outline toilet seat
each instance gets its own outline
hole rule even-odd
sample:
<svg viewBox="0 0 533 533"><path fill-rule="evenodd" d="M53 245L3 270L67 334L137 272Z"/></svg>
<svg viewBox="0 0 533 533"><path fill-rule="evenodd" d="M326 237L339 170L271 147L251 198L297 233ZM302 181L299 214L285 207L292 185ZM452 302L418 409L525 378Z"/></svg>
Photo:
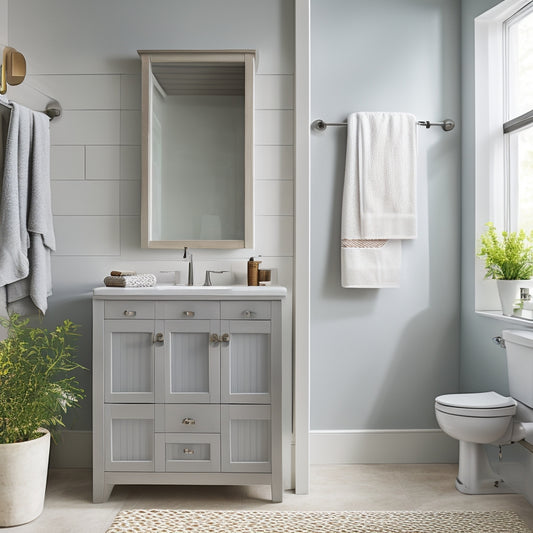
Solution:
<svg viewBox="0 0 533 533"><path fill-rule="evenodd" d="M470 417L494 417L513 416L516 412L517 401L510 397L505 397L493 391L490 392L442 395L435 398L435 407L438 411L454 415Z"/></svg>

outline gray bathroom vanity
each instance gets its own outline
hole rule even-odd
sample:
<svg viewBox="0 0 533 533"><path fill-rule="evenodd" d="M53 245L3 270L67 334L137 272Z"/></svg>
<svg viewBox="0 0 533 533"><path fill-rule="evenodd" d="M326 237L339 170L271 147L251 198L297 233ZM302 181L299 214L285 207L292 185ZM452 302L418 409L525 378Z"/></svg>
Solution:
<svg viewBox="0 0 533 533"><path fill-rule="evenodd" d="M281 311L286 289L282 287L240 287L158 286L151 288L95 288L93 294L93 502L106 502L116 484L240 485L271 484L273 502L281 502L283 497L282 454L282 400Z"/></svg>

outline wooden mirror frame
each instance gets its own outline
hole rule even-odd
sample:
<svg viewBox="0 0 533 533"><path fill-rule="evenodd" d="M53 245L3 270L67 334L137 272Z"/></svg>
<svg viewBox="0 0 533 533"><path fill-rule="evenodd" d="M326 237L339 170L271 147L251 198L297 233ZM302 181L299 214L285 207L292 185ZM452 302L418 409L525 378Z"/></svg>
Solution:
<svg viewBox="0 0 533 533"><path fill-rule="evenodd" d="M255 92L255 50L212 50L208 51L194 50L183 51L171 50L137 50L141 58L142 76L142 143L141 154L142 176L141 213L141 244L143 248L166 249L180 249L186 246L192 248L233 249L254 247L254 124ZM152 240L152 166L151 141L152 119L151 115L152 101L152 63L200 63L203 62L235 63L244 65L244 203L244 240Z"/></svg>

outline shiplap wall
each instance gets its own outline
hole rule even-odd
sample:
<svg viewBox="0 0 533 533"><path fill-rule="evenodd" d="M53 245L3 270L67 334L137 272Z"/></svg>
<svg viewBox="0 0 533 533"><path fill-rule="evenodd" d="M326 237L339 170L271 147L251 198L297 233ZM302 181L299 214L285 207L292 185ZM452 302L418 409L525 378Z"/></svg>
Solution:
<svg viewBox="0 0 533 533"><path fill-rule="evenodd" d="M140 162L141 116L140 64L136 49L250 48L258 50L259 60L256 75L255 219L256 225L255 250L193 250L195 261L195 284L203 284L205 269L229 269L232 282L245 283L246 262L251 255L262 255L262 268L274 268L274 282L288 287L289 293L284 309L284 351L289 355L286 369L290 376L291 362L293 231L293 7L286 2L238 1L224 7L214 0L203 0L194 6L187 2L161 1L148 19L144 12L146 4L140 1L120 0L111 6L104 0L93 1L88 12L82 3L61 0L9 0L9 44L26 54L28 66L27 83L9 89L7 97L37 109L44 109L48 100L29 85L57 99L63 107L63 115L51 123L51 187L57 249L52 258L53 290L44 324L52 326L67 318L81 325L80 355L82 364L91 369L91 288L102 285L103 278L113 269L131 269L140 272L158 273L163 270L186 269L179 251L142 249L140 245ZM91 429L90 373L81 375L88 397L82 409L68 415L68 427L84 430ZM175 20L172 32L156 31L158 21ZM44 19L53 15L57 17L52 38ZM209 29L206 16L221 23ZM242 16L248 17L251 24L242 24ZM286 399L290 405L291 393L288 389Z"/></svg>

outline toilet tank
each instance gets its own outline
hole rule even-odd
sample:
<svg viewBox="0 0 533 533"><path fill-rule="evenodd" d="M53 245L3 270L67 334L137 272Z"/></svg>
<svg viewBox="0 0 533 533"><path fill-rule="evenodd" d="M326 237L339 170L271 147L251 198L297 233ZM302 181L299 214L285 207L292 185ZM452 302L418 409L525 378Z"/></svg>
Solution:
<svg viewBox="0 0 533 533"><path fill-rule="evenodd" d="M515 399L533 409L533 330L505 330L501 333L505 341L510 395Z"/></svg>

